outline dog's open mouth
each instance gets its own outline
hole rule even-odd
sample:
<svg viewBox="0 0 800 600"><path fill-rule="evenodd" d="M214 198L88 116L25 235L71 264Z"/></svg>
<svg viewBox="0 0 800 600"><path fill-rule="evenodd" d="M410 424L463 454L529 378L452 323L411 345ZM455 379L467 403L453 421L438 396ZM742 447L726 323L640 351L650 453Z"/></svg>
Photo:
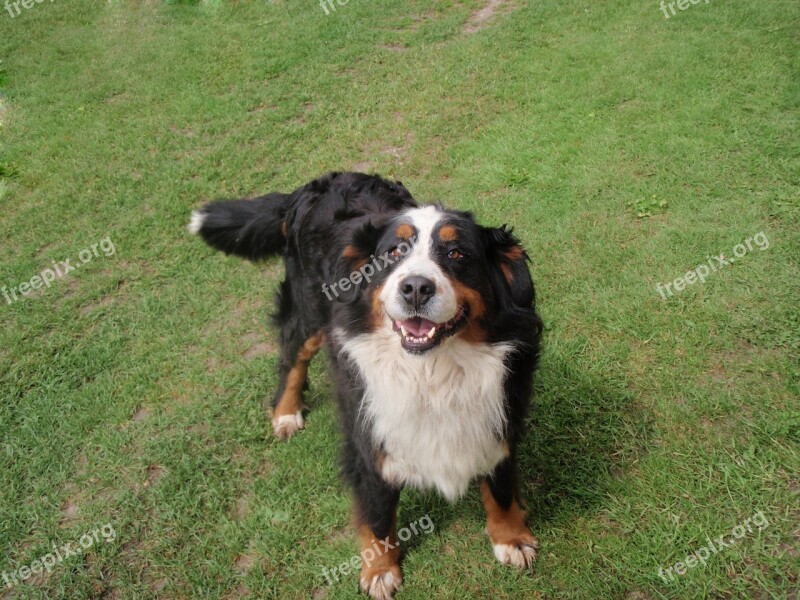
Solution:
<svg viewBox="0 0 800 600"><path fill-rule="evenodd" d="M402 348L411 353L423 353L437 346L443 339L456 333L467 320L467 310L461 306L454 318L444 323L435 323L421 317L415 317L403 320L393 320L393 329L400 334Z"/></svg>

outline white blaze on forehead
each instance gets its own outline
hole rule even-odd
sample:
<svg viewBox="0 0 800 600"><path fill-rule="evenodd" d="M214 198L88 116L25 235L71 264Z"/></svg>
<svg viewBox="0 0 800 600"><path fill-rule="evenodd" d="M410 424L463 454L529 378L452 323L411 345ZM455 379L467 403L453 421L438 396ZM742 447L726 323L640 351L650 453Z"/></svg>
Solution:
<svg viewBox="0 0 800 600"><path fill-rule="evenodd" d="M433 232L437 225L444 215L440 210L433 206L425 206L427 207L412 209L406 213L415 229L416 229L416 240L413 253L408 258L406 262L415 260L430 261L432 248Z"/></svg>
<svg viewBox="0 0 800 600"><path fill-rule="evenodd" d="M411 224L416 230L415 239L411 251L388 279L381 293L381 299L390 317L394 319L402 319L413 315L408 314L409 309L399 293L400 284L406 277L413 276L424 277L433 281L436 287L436 294L427 302L422 314L425 318L438 323L444 323L455 317L458 309L455 291L451 283L434 258L434 232L445 215L443 211L434 206L426 206L405 211L402 220Z"/></svg>

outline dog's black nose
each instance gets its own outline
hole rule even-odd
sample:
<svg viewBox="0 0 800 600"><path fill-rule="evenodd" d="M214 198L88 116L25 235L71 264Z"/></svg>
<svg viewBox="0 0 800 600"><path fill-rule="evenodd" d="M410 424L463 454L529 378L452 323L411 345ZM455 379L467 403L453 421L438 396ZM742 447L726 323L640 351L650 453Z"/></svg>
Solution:
<svg viewBox="0 0 800 600"><path fill-rule="evenodd" d="M424 277L418 276L409 276L400 283L400 292L407 303L414 308L417 309L426 304L435 293L436 289L434 282Z"/></svg>

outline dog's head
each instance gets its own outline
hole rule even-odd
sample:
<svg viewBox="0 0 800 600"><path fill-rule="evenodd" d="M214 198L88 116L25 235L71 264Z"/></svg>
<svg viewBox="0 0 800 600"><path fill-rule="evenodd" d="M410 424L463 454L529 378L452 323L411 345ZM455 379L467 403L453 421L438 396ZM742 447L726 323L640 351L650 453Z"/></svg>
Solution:
<svg viewBox="0 0 800 600"><path fill-rule="evenodd" d="M505 228L485 228L477 224L470 213L446 210L431 205L404 211L388 223L363 225L354 233L352 241L344 250L339 271L342 275L359 281L346 301L358 306L368 329L391 326L398 336L398 343L409 353L422 354L457 336L473 344L490 341L494 323L508 319L514 312L533 314L534 289L527 265L528 258L517 239Z"/></svg>

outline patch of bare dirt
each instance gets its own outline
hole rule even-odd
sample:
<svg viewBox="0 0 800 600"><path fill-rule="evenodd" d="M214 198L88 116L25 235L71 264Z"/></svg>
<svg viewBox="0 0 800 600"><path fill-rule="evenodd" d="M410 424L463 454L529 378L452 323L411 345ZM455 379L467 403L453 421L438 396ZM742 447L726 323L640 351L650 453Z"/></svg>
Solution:
<svg viewBox="0 0 800 600"><path fill-rule="evenodd" d="M184 128L180 128L174 125L169 128L172 133L190 138L196 137L195 131L191 128L188 127Z"/></svg>
<svg viewBox="0 0 800 600"><path fill-rule="evenodd" d="M252 554L248 553L238 555L234 562L233 569L241 573L245 573L249 571L256 562L257 558Z"/></svg>
<svg viewBox="0 0 800 600"><path fill-rule="evenodd" d="M251 593L248 587L243 583L239 583L235 589L230 591L223 596L221 600L238 600L242 598L246 598L250 597Z"/></svg>
<svg viewBox="0 0 800 600"><path fill-rule="evenodd" d="M176 391L172 391L170 394L171 402L171 407L179 406L184 407L192 405L196 396L193 390L189 390L189 392L185 391L180 392Z"/></svg>
<svg viewBox="0 0 800 600"><path fill-rule="evenodd" d="M75 460L76 466L75 477L84 477L87 472L87 468L88 460L85 454L81 452Z"/></svg>
<svg viewBox="0 0 800 600"><path fill-rule="evenodd" d="M79 508L77 504L72 500L67 500L67 502L62 506L61 511L61 525L64 526L70 521L77 519L79 512Z"/></svg>
<svg viewBox="0 0 800 600"><path fill-rule="evenodd" d="M151 487L158 483L166 474L166 468L161 465L150 465L147 470L147 475L146 480L143 484L144 488Z"/></svg>
<svg viewBox="0 0 800 600"><path fill-rule="evenodd" d="M330 534L326 536L326 541L336 543L342 541L348 541L352 539L354 535L352 528L349 526L347 526L342 528L334 530Z"/></svg>
<svg viewBox="0 0 800 600"><path fill-rule="evenodd" d="M728 382L728 381L725 369L721 364L715 364L710 371L711 378L713 382L718 383L724 383Z"/></svg>
<svg viewBox="0 0 800 600"><path fill-rule="evenodd" d="M271 344L265 342L263 343L259 343L252 346L246 351L244 352L243 357L247 360L251 360L257 357L267 355L273 353L275 350L274 346Z"/></svg>
<svg viewBox="0 0 800 600"><path fill-rule="evenodd" d="M227 362L216 357L210 357L206 362L206 366L207 372L211 373L216 371L219 369L225 369L231 366Z"/></svg>
<svg viewBox="0 0 800 600"><path fill-rule="evenodd" d="M249 109L249 112L253 113L257 112L268 111L276 111L279 107L274 104L269 104L265 102L261 102L261 103L254 107Z"/></svg>
<svg viewBox="0 0 800 600"><path fill-rule="evenodd" d="M264 335L257 333L248 333L241 338L247 347L242 356L247 360L251 360L257 357L274 353L278 350L275 344L269 340L265 339Z"/></svg>
<svg viewBox="0 0 800 600"><path fill-rule="evenodd" d="M402 161L407 154L414 140L414 135L410 132L406 133L404 143L400 145L394 145L388 144L384 145L379 148L380 153L384 154L388 154L392 156L402 163Z"/></svg>
<svg viewBox="0 0 800 600"><path fill-rule="evenodd" d="M57 245L54 243L48 243L40 246L36 253L36 258L42 258L46 256L44 255L49 255L53 249Z"/></svg>
<svg viewBox="0 0 800 600"><path fill-rule="evenodd" d="M249 497L245 496L238 499L235 504L234 511L234 515L236 519L240 520L245 518L249 514L250 510L250 502Z"/></svg>
<svg viewBox="0 0 800 600"><path fill-rule="evenodd" d="M207 423L198 423L188 427L186 431L196 434L201 437L205 437L208 434L209 428Z"/></svg>
<svg viewBox="0 0 800 600"><path fill-rule="evenodd" d="M634 98L635 99L630 99L623 101L616 106L617 110L623 110L640 107L642 104L641 100Z"/></svg>
<svg viewBox="0 0 800 600"><path fill-rule="evenodd" d="M88 304L80 309L80 313L83 315L87 315L96 310L103 307L113 304L114 300L114 296L108 295L96 302Z"/></svg>
<svg viewBox="0 0 800 600"><path fill-rule="evenodd" d="M489 0L484 7L474 12L469 18L464 27L464 33L471 34L478 32L487 27L494 18L499 14L504 14L510 12L515 9L514 3L508 0Z"/></svg>
<svg viewBox="0 0 800 600"><path fill-rule="evenodd" d="M350 170L357 172L369 173L374 171L375 166L374 163L367 161L363 161L355 163L350 166Z"/></svg>
<svg viewBox="0 0 800 600"><path fill-rule="evenodd" d="M115 104L126 103L130 101L131 95L126 92L114 92L103 101L107 104Z"/></svg>
<svg viewBox="0 0 800 600"><path fill-rule="evenodd" d="M65 483L63 491L66 499L61 508L60 527L68 527L81 518L82 508L91 503L106 501L111 495L111 490L103 488L99 490L97 477L92 476L87 478L89 471L88 467L89 463L86 453L82 451L75 457L75 469L73 477Z"/></svg>
<svg viewBox="0 0 800 600"><path fill-rule="evenodd" d="M137 410L134 414L131 420L134 422L141 422L147 420L151 416L151 412L149 409L142 407Z"/></svg>
<svg viewBox="0 0 800 600"><path fill-rule="evenodd" d="M293 122L302 125L308 123L308 116L314 112L315 106L312 102L305 102L302 108L301 112L298 116L294 118Z"/></svg>
<svg viewBox="0 0 800 600"><path fill-rule="evenodd" d="M256 473L257 478L263 478L269 475L275 469L275 465L269 458L265 458L259 466Z"/></svg>
<svg viewBox="0 0 800 600"><path fill-rule="evenodd" d="M58 282L58 278L51 288L51 292L59 295L54 304L56 308L61 308L65 303L78 295L80 290L80 284L78 279L68 279L62 282Z"/></svg>
<svg viewBox="0 0 800 600"><path fill-rule="evenodd" d="M392 157L398 165L403 165L414 139L412 132L407 132L402 143L396 143L387 142L382 144L373 142L367 145L362 151L362 155L366 156L387 155ZM376 162L367 160L354 163L350 165L350 169L357 172L372 173L376 171Z"/></svg>

